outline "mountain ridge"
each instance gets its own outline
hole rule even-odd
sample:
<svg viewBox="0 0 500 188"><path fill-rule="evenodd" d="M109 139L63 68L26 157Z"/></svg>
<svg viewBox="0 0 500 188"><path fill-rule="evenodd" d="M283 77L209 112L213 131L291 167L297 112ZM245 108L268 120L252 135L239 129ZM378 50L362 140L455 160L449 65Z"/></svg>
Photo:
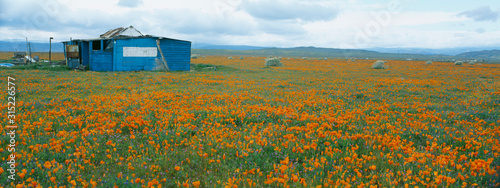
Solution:
<svg viewBox="0 0 500 188"><path fill-rule="evenodd" d="M488 50L469 52L463 53L456 55L458 57L470 59L475 59L494 60L500 60L500 50L494 49L496 50Z"/></svg>
<svg viewBox="0 0 500 188"><path fill-rule="evenodd" d="M330 48L307 46L294 47L290 48L268 47L244 45L217 45L205 43L192 43L192 54L213 55L231 55L236 56L240 55L253 56L282 56L305 57L323 57L346 58L357 58L361 59L370 58L379 58L411 60L428 60L451 61L458 59L464 60L469 59L496 61L500 61L500 48L487 47L483 48L466 48L446 49L434 50L437 52L449 50L453 51L454 55L444 54L437 54L431 53L434 49L416 48L383 48L361 49L348 49ZM0 41L0 51L26 51L26 42L22 41ZM31 48L32 52L48 52L50 47L49 43L31 42ZM64 52L64 47L61 42L54 42L52 45L52 52ZM467 51L471 49L486 49L488 50ZM399 53L393 53L395 49ZM464 51L461 53L456 53L460 51Z"/></svg>

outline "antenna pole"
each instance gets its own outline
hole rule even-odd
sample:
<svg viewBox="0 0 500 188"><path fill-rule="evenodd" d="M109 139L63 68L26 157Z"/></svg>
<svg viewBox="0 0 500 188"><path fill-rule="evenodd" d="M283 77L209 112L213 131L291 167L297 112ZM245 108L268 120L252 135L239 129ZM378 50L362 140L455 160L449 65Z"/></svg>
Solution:
<svg viewBox="0 0 500 188"><path fill-rule="evenodd" d="M51 64L51 41L53 38L54 37L50 37L49 40L49 61Z"/></svg>
<svg viewBox="0 0 500 188"><path fill-rule="evenodd" d="M27 44L30 44L28 45L29 47L29 60L31 64L32 55L31 52L31 42ZM36 65L36 62L35 63Z"/></svg>
<svg viewBox="0 0 500 188"><path fill-rule="evenodd" d="M27 47L25 52L26 56L28 53L29 45L28 41L28 37L26 37L26 45ZM28 62L27 58L25 62L25 63Z"/></svg>

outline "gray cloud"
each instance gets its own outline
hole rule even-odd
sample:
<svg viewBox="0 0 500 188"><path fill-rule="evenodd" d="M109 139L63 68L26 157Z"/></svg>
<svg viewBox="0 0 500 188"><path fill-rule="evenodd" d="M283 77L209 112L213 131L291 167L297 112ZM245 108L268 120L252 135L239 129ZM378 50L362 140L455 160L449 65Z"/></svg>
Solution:
<svg viewBox="0 0 500 188"><path fill-rule="evenodd" d="M258 22L258 27L260 31L265 33L279 35L288 35L286 36L305 34L306 30L299 24L295 23L294 21L284 20L278 20L272 21L262 20Z"/></svg>
<svg viewBox="0 0 500 188"><path fill-rule="evenodd" d="M3 17L8 7L7 8L7 4L6 1L0 1L0 18Z"/></svg>
<svg viewBox="0 0 500 188"><path fill-rule="evenodd" d="M127 7L132 7L130 8L136 7L142 4L143 3L142 0L119 0L118 4L117 4L118 6Z"/></svg>
<svg viewBox="0 0 500 188"><path fill-rule="evenodd" d="M234 35L239 36L251 34L256 28L255 24L250 21L243 18L239 18L236 16L221 14L210 14L188 9L171 9L167 11L155 11L151 13L152 15L146 17L151 18L154 23L158 23L155 26L179 33L197 35L199 34L212 36L225 35Z"/></svg>
<svg viewBox="0 0 500 188"><path fill-rule="evenodd" d="M456 15L459 16L464 16L472 19L476 21L490 21L495 22L497 21L500 14L498 11L492 11L490 7L488 6L482 6L484 7L475 8L477 9L462 12Z"/></svg>
<svg viewBox="0 0 500 188"><path fill-rule="evenodd" d="M336 17L338 13L338 9L330 7L323 6L319 4L311 4L299 2L291 1L247 1L241 4L241 8L248 13L254 17L267 20L286 20L299 19L305 21L311 21L330 20Z"/></svg>
<svg viewBox="0 0 500 188"><path fill-rule="evenodd" d="M0 25L9 30L12 30L11 36L22 38L27 36L34 37L39 37L42 32L60 31L60 25L59 20L61 13L65 12L65 7L59 4L48 3L44 1L36 1L28 3L23 4L20 6L18 1L2 1L1 11L0 16Z"/></svg>
<svg viewBox="0 0 500 188"><path fill-rule="evenodd" d="M33 2L20 6L13 1L6 2L2 1L5 7L0 7L2 11L0 14L0 26L13 32L7 33L10 37L19 38L29 37L30 39L37 38L45 40L43 36L49 33L56 33L52 36L60 41L62 37L69 39L69 37L78 38L96 37L110 29L118 27L133 25L138 25L143 22L133 14L120 13L112 14L101 10L87 9L80 9L72 10L65 4L57 4L57 6Z"/></svg>

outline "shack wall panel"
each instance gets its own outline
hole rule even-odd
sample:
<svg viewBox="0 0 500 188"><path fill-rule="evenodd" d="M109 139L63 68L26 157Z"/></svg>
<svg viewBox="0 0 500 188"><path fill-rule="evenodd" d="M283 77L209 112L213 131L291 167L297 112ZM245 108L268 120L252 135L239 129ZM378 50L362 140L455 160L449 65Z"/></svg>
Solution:
<svg viewBox="0 0 500 188"><path fill-rule="evenodd" d="M134 49L141 50L143 49L148 50L152 48L156 48L156 42L154 38L134 38L130 39L122 39L116 40L115 47L114 45L116 55L115 60L115 67L116 71L128 71L149 70L153 70L155 63L155 57L147 56L149 55L144 55L144 57L130 57L130 55L124 54L124 48L127 48L127 50ZM141 54L140 52L136 54Z"/></svg>
<svg viewBox="0 0 500 188"><path fill-rule="evenodd" d="M168 65L170 70L173 71L190 71L191 42L168 39L161 39L160 44L163 53ZM160 54L159 53L159 58L161 58Z"/></svg>
<svg viewBox="0 0 500 188"><path fill-rule="evenodd" d="M97 71L127 71L150 70L156 70L159 68L163 67L161 60L162 58L159 50L155 57L150 49L157 49L157 45L156 43L157 37L149 37L147 38L136 38L114 39L109 42L114 42L111 50L92 50L92 41L79 41L81 59L82 65L89 65L90 70ZM165 38L160 40L160 47L171 71L190 71L191 42ZM143 52L139 53L130 52L130 49L146 50ZM68 42L64 42L65 45L78 44L76 41L70 41ZM132 47L126 49L129 50L128 55L124 55L123 47Z"/></svg>
<svg viewBox="0 0 500 188"><path fill-rule="evenodd" d="M89 43L87 42L82 42L80 43L81 45L81 55L82 65L88 66L90 61L89 47Z"/></svg>
<svg viewBox="0 0 500 188"><path fill-rule="evenodd" d="M112 62L113 62L112 54L111 52L97 51L92 51L91 54L90 69L94 71L113 71L113 66Z"/></svg>

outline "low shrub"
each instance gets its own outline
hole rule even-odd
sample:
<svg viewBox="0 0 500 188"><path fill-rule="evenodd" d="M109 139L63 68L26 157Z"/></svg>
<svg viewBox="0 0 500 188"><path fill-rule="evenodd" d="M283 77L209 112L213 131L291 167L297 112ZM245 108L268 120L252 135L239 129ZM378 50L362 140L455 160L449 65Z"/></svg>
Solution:
<svg viewBox="0 0 500 188"><path fill-rule="evenodd" d="M267 58L265 64L265 66L272 67L282 67L283 65L283 64L280 60L279 58Z"/></svg>
<svg viewBox="0 0 500 188"><path fill-rule="evenodd" d="M387 67L386 68L385 63L387 63L386 61L378 60L372 65L373 70L374 69L386 69Z"/></svg>

